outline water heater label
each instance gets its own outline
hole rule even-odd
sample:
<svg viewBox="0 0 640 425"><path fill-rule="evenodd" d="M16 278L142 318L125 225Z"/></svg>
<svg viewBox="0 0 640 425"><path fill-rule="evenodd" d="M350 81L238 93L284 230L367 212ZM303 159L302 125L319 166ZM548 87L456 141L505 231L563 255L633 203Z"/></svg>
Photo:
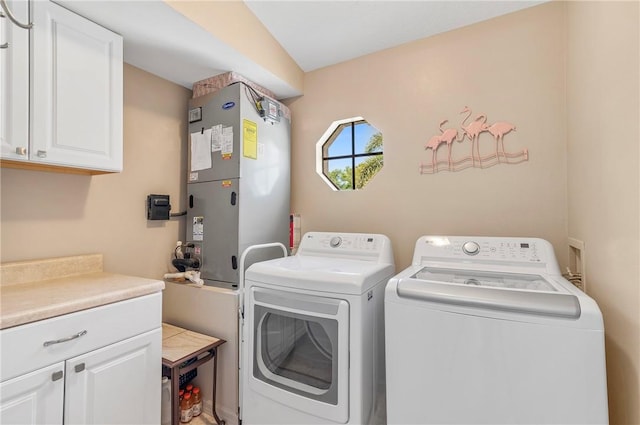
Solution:
<svg viewBox="0 0 640 425"><path fill-rule="evenodd" d="M243 156L252 159L258 159L257 124L254 122L243 118Z"/></svg>
<svg viewBox="0 0 640 425"><path fill-rule="evenodd" d="M197 217L193 217L193 231L192 240L195 241L203 241L204 227L204 218L203 216L199 216Z"/></svg>

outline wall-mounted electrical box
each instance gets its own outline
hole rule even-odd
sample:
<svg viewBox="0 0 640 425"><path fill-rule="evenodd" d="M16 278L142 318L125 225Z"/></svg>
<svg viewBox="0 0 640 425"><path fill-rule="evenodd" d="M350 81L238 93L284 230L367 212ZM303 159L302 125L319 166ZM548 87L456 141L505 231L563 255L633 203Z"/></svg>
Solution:
<svg viewBox="0 0 640 425"><path fill-rule="evenodd" d="M586 293L586 278L585 255L585 247L583 241L572 238L568 238L569 252L569 272L570 276L568 278L572 283Z"/></svg>
<svg viewBox="0 0 640 425"><path fill-rule="evenodd" d="M152 194L147 196L147 220L169 220L171 207L170 203L170 199L169 195L160 195Z"/></svg>
<svg viewBox="0 0 640 425"><path fill-rule="evenodd" d="M260 116L265 119L271 120L273 122L280 122L280 109L278 104L274 101L265 97L264 99L260 101Z"/></svg>

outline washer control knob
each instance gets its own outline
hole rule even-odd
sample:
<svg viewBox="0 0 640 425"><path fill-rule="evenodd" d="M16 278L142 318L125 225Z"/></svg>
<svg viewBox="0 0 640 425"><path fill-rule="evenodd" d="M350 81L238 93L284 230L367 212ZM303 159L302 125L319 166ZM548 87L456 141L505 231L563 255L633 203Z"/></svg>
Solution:
<svg viewBox="0 0 640 425"><path fill-rule="evenodd" d="M338 236L337 236L330 238L330 246L333 248L335 248L341 245L342 241L342 238Z"/></svg>
<svg viewBox="0 0 640 425"><path fill-rule="evenodd" d="M468 255L477 255L480 251L480 247L477 242L470 241L465 243L464 243L462 247L463 252Z"/></svg>

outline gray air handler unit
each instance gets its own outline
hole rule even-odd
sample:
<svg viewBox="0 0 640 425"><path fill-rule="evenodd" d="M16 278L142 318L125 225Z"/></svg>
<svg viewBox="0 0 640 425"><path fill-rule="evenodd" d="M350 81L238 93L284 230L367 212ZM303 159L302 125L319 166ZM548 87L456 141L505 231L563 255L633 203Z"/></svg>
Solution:
<svg viewBox="0 0 640 425"><path fill-rule="evenodd" d="M189 150L187 227L186 242L194 245L193 253L200 258L201 277L206 285L233 288L238 286L240 258L244 250L251 245L278 242L288 246L289 237L290 187L290 120L281 115L278 103L262 96L243 83L235 83L215 92L191 100L189 112ZM256 249L246 260L246 268L252 263L282 256L282 249Z"/></svg>

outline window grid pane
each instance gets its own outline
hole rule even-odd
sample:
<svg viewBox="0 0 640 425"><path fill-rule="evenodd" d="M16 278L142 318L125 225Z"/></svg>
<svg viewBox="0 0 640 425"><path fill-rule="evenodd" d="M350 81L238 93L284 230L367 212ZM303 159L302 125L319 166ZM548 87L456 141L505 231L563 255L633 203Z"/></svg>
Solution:
<svg viewBox="0 0 640 425"><path fill-rule="evenodd" d="M353 153L351 149L351 126L350 124L346 126L344 125L339 127L334 133L331 140L325 144L326 149L325 156L330 158L332 157L348 155L352 155Z"/></svg>
<svg viewBox="0 0 640 425"><path fill-rule="evenodd" d="M369 124L365 122L355 124L355 140L356 148L355 153L359 154L367 152L366 148L374 134L376 134L377 130Z"/></svg>
<svg viewBox="0 0 640 425"><path fill-rule="evenodd" d="M382 134L365 120L339 124L331 135L322 146L322 165L323 173L338 190L362 189L380 169L383 165L382 156Z"/></svg>

